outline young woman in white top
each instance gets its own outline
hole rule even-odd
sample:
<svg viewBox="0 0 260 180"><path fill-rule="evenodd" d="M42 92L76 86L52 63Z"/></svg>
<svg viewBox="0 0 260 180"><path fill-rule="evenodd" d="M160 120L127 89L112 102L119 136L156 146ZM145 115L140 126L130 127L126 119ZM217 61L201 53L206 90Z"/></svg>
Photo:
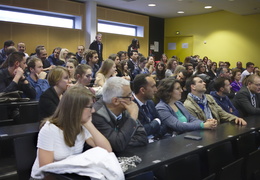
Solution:
<svg viewBox="0 0 260 180"><path fill-rule="evenodd" d="M38 148L37 152L37 156L32 169L31 176L33 178L40 179L44 178L44 174L37 173L39 168L43 166L53 162L62 160L72 155L78 154L82 153L84 142L93 147L99 146L103 148L110 152L112 151L109 141L98 131L92 123L92 113L95 111L92 107L93 101L92 97L92 93L87 89L81 86L73 86L66 91L59 104L54 114L50 117L45 119L43 124L44 124L39 133L37 146Z"/></svg>

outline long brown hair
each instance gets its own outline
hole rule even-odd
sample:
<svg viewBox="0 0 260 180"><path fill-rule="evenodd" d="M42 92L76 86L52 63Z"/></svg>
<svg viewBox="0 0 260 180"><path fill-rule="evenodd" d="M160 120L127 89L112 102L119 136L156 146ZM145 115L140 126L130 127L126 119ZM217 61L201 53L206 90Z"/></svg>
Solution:
<svg viewBox="0 0 260 180"><path fill-rule="evenodd" d="M43 124L47 121L48 121L63 130L64 140L66 144L70 147L74 146L78 134L82 132L81 120L83 111L85 107L93 101L93 95L89 90L84 87L78 86L73 86L68 89L63 96L56 110L52 116L48 118L44 119Z"/></svg>

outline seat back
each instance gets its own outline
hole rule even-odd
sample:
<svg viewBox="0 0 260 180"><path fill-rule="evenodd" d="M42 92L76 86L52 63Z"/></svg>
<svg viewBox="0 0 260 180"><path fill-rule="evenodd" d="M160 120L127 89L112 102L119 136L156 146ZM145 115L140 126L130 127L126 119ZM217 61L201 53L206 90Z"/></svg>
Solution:
<svg viewBox="0 0 260 180"><path fill-rule="evenodd" d="M212 174L206 177L202 179L204 180L215 180L216 178L216 174Z"/></svg>
<svg viewBox="0 0 260 180"><path fill-rule="evenodd" d="M18 122L15 123L17 124L22 124L38 122L39 120L39 113L38 104L28 104L24 105L20 105L19 108L20 117Z"/></svg>
<svg viewBox="0 0 260 180"><path fill-rule="evenodd" d="M257 150L257 132L255 131L240 136L235 140L234 149L235 153L237 158L245 157L246 156L250 153L256 150Z"/></svg>
<svg viewBox="0 0 260 180"><path fill-rule="evenodd" d="M186 179L199 180L201 179L201 175L200 160L199 155L195 154L194 154L183 158L164 166L165 170L165 176L164 176L166 180L175 180Z"/></svg>
<svg viewBox="0 0 260 180"><path fill-rule="evenodd" d="M16 166L19 179L30 179L31 169L36 157L37 147L37 142L38 132L36 133L34 133L26 135L27 136L19 137L14 139L14 150L16 161Z"/></svg>
<svg viewBox="0 0 260 180"><path fill-rule="evenodd" d="M243 173L244 171L243 166L244 158L241 158L231 163L224 167L222 167L219 173L218 179L221 180L229 180L233 179L238 180L243 180Z"/></svg>
<svg viewBox="0 0 260 180"><path fill-rule="evenodd" d="M259 176L260 166L260 150L257 150L249 154L246 160L245 166L245 170L246 180L251 180L256 179L253 177L257 177Z"/></svg>
<svg viewBox="0 0 260 180"><path fill-rule="evenodd" d="M229 164L233 161L234 161L234 157L233 155L231 142L228 141L208 149L206 155L207 153L208 169L209 174L217 173L221 168Z"/></svg>

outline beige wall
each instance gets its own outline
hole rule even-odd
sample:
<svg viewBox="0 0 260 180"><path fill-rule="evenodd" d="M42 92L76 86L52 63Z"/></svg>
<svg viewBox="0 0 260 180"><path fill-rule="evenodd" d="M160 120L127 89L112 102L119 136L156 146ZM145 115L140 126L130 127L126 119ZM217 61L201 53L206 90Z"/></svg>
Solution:
<svg viewBox="0 0 260 180"><path fill-rule="evenodd" d="M19 23L12 23L0 21L0 43L1 41L0 48L3 46L3 42L10 39L14 41L16 45L20 42L24 42L26 44L27 48L26 52L29 54L35 51L35 47L38 45L44 45L48 51L48 55L50 55L55 47L59 47L66 48L73 52L77 52L77 46L81 44L85 45L85 29L80 30L74 29L61 28L45 26L32 25ZM0 0L0 4L21 7L40 10L55 12L74 15L82 16L83 20L82 22L85 23L85 5L81 3L77 3L69 1L63 0L42 0L38 1L34 0ZM84 29L85 24L81 25Z"/></svg>
<svg viewBox="0 0 260 180"><path fill-rule="evenodd" d="M203 58L203 56L207 56L214 61L228 61L231 63L231 67L235 67L237 61L242 61L245 67L246 62L250 61L254 62L258 66L260 66L260 60L259 62L260 53L259 49L260 45L260 35L259 31L260 23L260 14L243 16L223 11L218 12L193 16L174 18L165 19L165 37L176 37L175 32L180 30L180 36L193 36L193 55L198 54ZM182 54L181 48L179 51L179 55L183 57L191 55L189 54ZM167 53L167 47L165 44L165 49ZM203 42L206 41L206 44Z"/></svg>
<svg viewBox="0 0 260 180"><path fill-rule="evenodd" d="M140 26L144 26L144 37L137 37L140 43L140 47L139 52L146 56L148 55L148 51L149 31L149 18L148 16L140 15L132 13L110 9L102 7L98 7L97 10L97 18L99 19L118 22L137 25ZM132 36L131 36L112 34L106 33L102 33L102 41L104 46L103 53L103 59L107 59L109 55L113 53L117 53L119 51L127 51L128 46L130 45L133 38L136 38Z"/></svg>

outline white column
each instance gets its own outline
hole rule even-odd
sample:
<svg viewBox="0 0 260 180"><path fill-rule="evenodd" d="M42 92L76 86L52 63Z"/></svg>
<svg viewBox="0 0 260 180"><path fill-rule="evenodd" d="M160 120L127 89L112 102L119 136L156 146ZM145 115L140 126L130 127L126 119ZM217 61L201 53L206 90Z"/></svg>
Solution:
<svg viewBox="0 0 260 180"><path fill-rule="evenodd" d="M86 37L86 48L87 50L89 46L92 41L96 39L95 38L97 31L97 6L96 2L91 1L87 1L85 4L86 12Z"/></svg>

